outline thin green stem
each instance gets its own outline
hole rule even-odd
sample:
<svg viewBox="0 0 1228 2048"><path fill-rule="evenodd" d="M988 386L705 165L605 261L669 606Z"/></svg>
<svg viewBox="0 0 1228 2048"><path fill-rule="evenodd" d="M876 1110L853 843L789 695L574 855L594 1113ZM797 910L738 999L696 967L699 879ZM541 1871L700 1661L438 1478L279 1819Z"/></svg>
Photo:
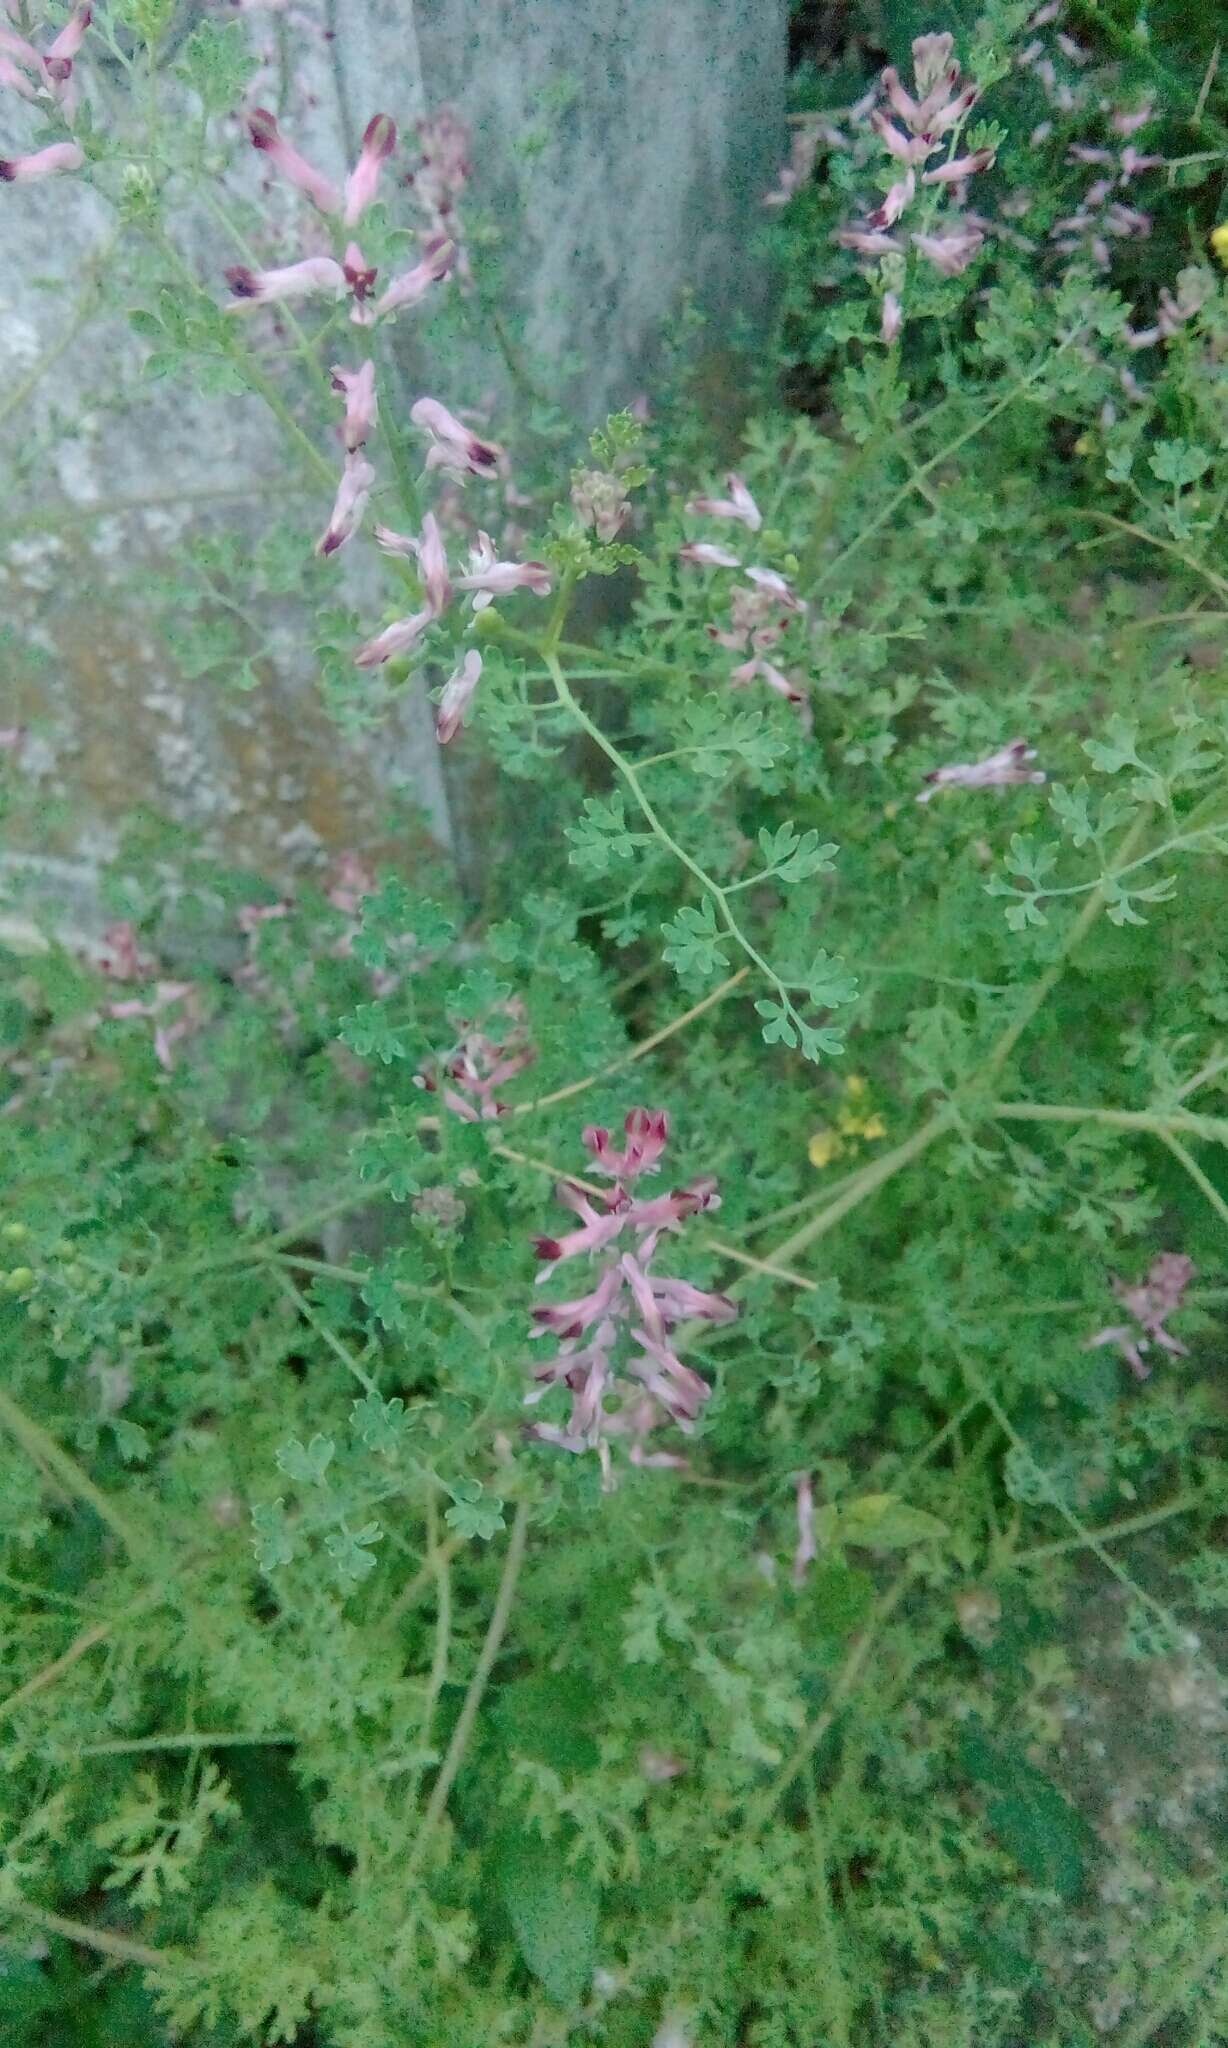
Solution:
<svg viewBox="0 0 1228 2048"><path fill-rule="evenodd" d="M1098 1528L1092 1533L1096 1542L1105 1543L1147 1530L1175 1517L1195 1510L1203 1505L1201 1498L1193 1495L1183 1495L1159 1507ZM1072 1536L1003 1556L1002 1563L1010 1568L1034 1565L1087 1546L1084 1536Z"/></svg>
<svg viewBox="0 0 1228 2048"><path fill-rule="evenodd" d="M749 969L741 968L684 1013L643 1040L602 1069L527 1103L517 1105L512 1113L517 1116L527 1115L576 1096L612 1077L655 1050L723 1000L745 979Z"/></svg>
<svg viewBox="0 0 1228 2048"><path fill-rule="evenodd" d="M788 1019L800 1021L786 986L746 935L730 907L726 890L686 851L665 826L640 784L635 766L624 755L586 711L570 688L553 649L548 645L540 651L555 688L558 701L603 752L622 778L653 835L696 880L719 913L728 935L776 993Z"/></svg>
<svg viewBox="0 0 1228 2048"><path fill-rule="evenodd" d="M72 344L93 313L111 259L120 237L117 229L87 262L86 282L74 304L64 328L32 365L24 377L11 387L0 402L0 424L14 413L20 413L40 383Z"/></svg>
<svg viewBox="0 0 1228 2048"><path fill-rule="evenodd" d="M1228 1226L1228 1203L1171 1129L1158 1129L1157 1134L1173 1156L1203 1194L1223 1223Z"/></svg>
<svg viewBox="0 0 1228 2048"><path fill-rule="evenodd" d="M1179 1132L1228 1144L1228 1119L1207 1117L1180 1111L1129 1111L1100 1106L1051 1105L1025 1102L994 1102L988 1111L993 1117L1014 1121L1075 1123L1097 1122L1113 1127L1163 1135Z"/></svg>
<svg viewBox="0 0 1228 2048"><path fill-rule="evenodd" d="M1018 1455L1026 1460L1044 1487L1047 1502L1070 1527L1076 1538L1075 1547L1087 1548L1132 1597L1157 1617L1175 1642L1180 1636L1179 1625L1170 1611L1126 1572L1108 1552L1097 1532L1088 1528L1062 1498L1027 1443L1016 1429L999 1400L978 1372L965 1360L962 1368L968 1383L977 1393Z"/></svg>
<svg viewBox="0 0 1228 2048"><path fill-rule="evenodd" d="M1068 349L1077 337L1073 333L1068 335L998 401L958 434L936 454L909 471L908 481L892 495L878 513L865 521L854 537L822 572L813 586L815 590L823 588L870 539L889 523L917 487L917 482L947 462L1047 374L1054 360Z"/></svg>
<svg viewBox="0 0 1228 2048"><path fill-rule="evenodd" d="M1055 959L1030 989L1018 1014L1001 1034L976 1078L977 1085L992 1080L998 1073L1062 976L1068 957L1090 930L1103 906L1113 875L1101 877L1065 936ZM1123 838L1120 852L1127 860L1147 828L1148 811L1142 810Z"/></svg>
<svg viewBox="0 0 1228 2048"><path fill-rule="evenodd" d="M66 1493L87 1505L121 1542L130 1556L139 1557L146 1547L141 1535L109 1497L99 1489L78 1464L41 1425L28 1416L8 1391L0 1388L0 1423L35 1463L44 1466Z"/></svg>
<svg viewBox="0 0 1228 2048"><path fill-rule="evenodd" d="M323 1319L318 1316L311 1303L295 1285L287 1273L278 1268L276 1275L283 1291L315 1333L354 1377L369 1395L378 1396L378 1388L375 1382Z"/></svg>
<svg viewBox="0 0 1228 2048"><path fill-rule="evenodd" d="M226 1747L284 1747L296 1745L299 1738L292 1733L284 1731L262 1732L223 1732L191 1731L181 1733L115 1740L80 1746L73 1751L78 1757L184 1751L191 1752L206 1749Z"/></svg>
<svg viewBox="0 0 1228 2048"><path fill-rule="evenodd" d="M7 1915L24 1920L44 1930L121 1962L132 1963L148 1969L161 1969L170 1958L163 1952L118 1934L66 1918L17 1898L6 1898L0 1906L0 1916Z"/></svg>
<svg viewBox="0 0 1228 2048"><path fill-rule="evenodd" d="M459 1716L403 1871L406 1882L416 1874L444 1811L457 1773L461 1767L486 1687L499 1652L512 1609L527 1538L528 1508L523 1502L516 1509L507 1552L490 1620Z"/></svg>
<svg viewBox="0 0 1228 2048"><path fill-rule="evenodd" d="M1068 510L1076 516L1091 519L1113 530L1125 533L1149 546L1178 560L1193 573L1203 579L1222 597L1228 597L1228 579L1213 570L1178 544L1139 525L1095 508L1070 506Z"/></svg>

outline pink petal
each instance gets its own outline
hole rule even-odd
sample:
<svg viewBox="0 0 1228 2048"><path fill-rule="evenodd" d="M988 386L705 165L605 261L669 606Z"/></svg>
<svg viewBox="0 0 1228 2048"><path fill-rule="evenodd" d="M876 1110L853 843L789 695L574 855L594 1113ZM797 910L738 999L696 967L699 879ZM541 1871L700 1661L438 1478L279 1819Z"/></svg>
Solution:
<svg viewBox="0 0 1228 2048"><path fill-rule="evenodd" d="M355 656L355 665L364 668L380 665L410 647L435 621L436 613L428 608L412 616L394 622L362 647Z"/></svg>
<svg viewBox="0 0 1228 2048"><path fill-rule="evenodd" d="M460 666L448 680L444 687L437 710L436 721L436 737L440 744L448 744L460 727L466 710L474 694L481 676L482 658L477 649L471 649L466 654Z"/></svg>
<svg viewBox="0 0 1228 2048"><path fill-rule="evenodd" d="M313 166L283 138L275 116L266 109L257 107L251 110L247 117L248 134L254 148L268 155L278 172L294 187L304 193L322 213L331 214L340 212L342 202L336 186Z"/></svg>
<svg viewBox="0 0 1228 2048"><path fill-rule="evenodd" d="M345 225L353 225L375 198L383 165L396 146L397 134L395 124L386 114L377 114L369 122L363 136L359 158L346 180L343 217Z"/></svg>
<svg viewBox="0 0 1228 2048"><path fill-rule="evenodd" d="M35 182L50 176L79 169L85 161L83 150L75 141L50 145L35 152L9 159L0 159L0 182Z"/></svg>

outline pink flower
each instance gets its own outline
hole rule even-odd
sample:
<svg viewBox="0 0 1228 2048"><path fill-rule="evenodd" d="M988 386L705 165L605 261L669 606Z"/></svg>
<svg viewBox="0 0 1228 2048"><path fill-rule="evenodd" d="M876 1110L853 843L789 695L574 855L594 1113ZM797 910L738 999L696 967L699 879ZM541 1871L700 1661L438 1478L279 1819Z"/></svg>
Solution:
<svg viewBox="0 0 1228 2048"><path fill-rule="evenodd" d="M346 455L336 497L328 525L317 546L316 552L325 556L335 552L350 539L360 523L375 477L375 470L359 449Z"/></svg>
<svg viewBox="0 0 1228 2048"><path fill-rule="evenodd" d="M700 542L690 542L678 547L678 560L701 566L717 566L727 568L740 568L741 564L738 556L717 544Z"/></svg>
<svg viewBox="0 0 1228 2048"><path fill-rule="evenodd" d="M668 1118L666 1112L636 1108L629 1112L623 1125L627 1143L621 1151L611 1146L611 1133L606 1127L588 1126L582 1130L581 1141L593 1157L598 1171L620 1180L631 1180L646 1172L655 1172L668 1137Z"/></svg>
<svg viewBox="0 0 1228 2048"><path fill-rule="evenodd" d="M42 74L43 60L38 51L26 38L4 23L0 23L0 51L33 77L38 77Z"/></svg>
<svg viewBox="0 0 1228 2048"><path fill-rule="evenodd" d="M317 255L287 266L260 271L243 266L232 266L223 273L236 300L259 303L300 298L320 293L339 298L346 294L348 287L346 275L340 264L330 257Z"/></svg>
<svg viewBox="0 0 1228 2048"><path fill-rule="evenodd" d="M651 1784L665 1784L685 1773L689 1766L672 1753L646 1745L640 1748L637 1760L641 1775Z"/></svg>
<svg viewBox="0 0 1228 2048"><path fill-rule="evenodd" d="M352 452L362 446L377 423L378 415L374 362L368 359L356 371L350 372L342 366L334 366L330 372L330 381L333 389L345 397L345 411L343 437L346 450Z"/></svg>
<svg viewBox="0 0 1228 2048"><path fill-rule="evenodd" d="M392 280L374 307L375 316L381 317L406 307L418 304L429 292L431 285L446 278L453 265L456 254L456 245L448 239L437 239L429 243L420 261L409 270Z"/></svg>
<svg viewBox="0 0 1228 2048"><path fill-rule="evenodd" d="M984 236L980 230L953 223L935 234L914 233L911 238L914 245L941 274L948 277L960 275L969 265L983 244Z"/></svg>
<svg viewBox="0 0 1228 2048"><path fill-rule="evenodd" d="M617 536L630 513L630 503L622 479L611 472L583 468L574 474L570 495L573 508L582 525L595 531L599 541L609 545Z"/></svg>
<svg viewBox="0 0 1228 2048"><path fill-rule="evenodd" d="M979 787L1028 783L1042 783L1047 779L1044 771L1027 769L1026 763L1036 758L1036 751L1022 739L1016 739L978 762L949 764L928 772L923 779L928 786L916 797L919 803L928 803L939 788L950 786Z"/></svg>
<svg viewBox="0 0 1228 2048"><path fill-rule="evenodd" d="M386 553L412 556L416 561L428 605L435 616L441 615L451 601L452 589L442 534L434 514L428 512L424 515L421 538L399 535L384 527L376 527L375 532L376 541Z"/></svg>
<svg viewBox="0 0 1228 2048"><path fill-rule="evenodd" d="M282 136L275 116L265 108L252 108L247 117L248 134L254 148L267 155L279 174L304 195L325 215L341 212L342 199L334 183L315 168Z"/></svg>
<svg viewBox="0 0 1228 2048"><path fill-rule="evenodd" d="M877 110L870 116L870 124L889 153L910 166L922 163L931 151L933 145L927 136L917 137L906 135L892 124L884 112Z"/></svg>
<svg viewBox="0 0 1228 2048"><path fill-rule="evenodd" d="M195 996L195 984L188 982L156 981L152 996L147 999L131 998L104 1006L103 1014L114 1020L145 1018L154 1022L153 1044L156 1059L165 1071L172 1071L174 1063L174 1046L194 1029L200 1021ZM177 1012L172 1016L165 1015L168 1009Z"/></svg>
<svg viewBox="0 0 1228 2048"><path fill-rule="evenodd" d="M410 419L430 440L425 462L425 469L441 468L461 481L467 473L491 478L497 474L500 450L472 433L440 401L422 397L410 409Z"/></svg>
<svg viewBox="0 0 1228 2048"><path fill-rule="evenodd" d="M636 1109L624 1120L625 1146L615 1147L608 1130L594 1126L584 1132L585 1145L613 1184L608 1193L591 1199L571 1183L560 1184L555 1193L581 1220L580 1230L536 1241L537 1253L553 1264L564 1258L596 1255L600 1261L594 1284L584 1293L533 1310L534 1334L552 1331L562 1338L556 1355L534 1367L527 1403L535 1404L556 1386L567 1388L571 1405L567 1424L538 1423L528 1431L534 1438L574 1454L595 1449L607 1487L612 1481L612 1445L625 1438L629 1463L639 1466L679 1467L683 1462L675 1453L648 1449L651 1431L671 1419L685 1432L691 1430L711 1391L703 1378L679 1358L670 1336L672 1327L693 1317L726 1323L737 1313L732 1301L651 1269L662 1230L677 1230L685 1217L715 1202L715 1184L707 1180L646 1201L633 1196L633 1182L656 1169L669 1131L665 1113Z"/></svg>
<svg viewBox="0 0 1228 2048"><path fill-rule="evenodd" d="M922 183L931 185L959 182L991 166L995 158L995 152L988 148L982 148L923 172Z"/></svg>
<svg viewBox="0 0 1228 2048"><path fill-rule="evenodd" d="M527 588L540 597L548 595L551 589L551 573L546 564L533 560L522 563L496 560L494 544L485 532L479 531L476 545L469 553L469 573L456 579L456 589L472 593L473 610L477 612L489 606L495 597L508 594L519 588Z"/></svg>
<svg viewBox="0 0 1228 2048"><path fill-rule="evenodd" d="M881 231L864 228L851 227L837 230L831 238L840 246L862 255L873 256L900 253L902 245L899 238Z"/></svg>
<svg viewBox="0 0 1228 2048"><path fill-rule="evenodd" d="M96 959L100 971L110 979L127 981L151 978L156 970L156 961L141 954L136 928L130 921L122 920L108 925L103 931L103 948Z"/></svg>
<svg viewBox="0 0 1228 2048"><path fill-rule="evenodd" d="M867 217L866 226L875 232L890 227L898 220L913 198L916 188L916 173L910 169L904 178L892 184L881 203Z"/></svg>
<svg viewBox="0 0 1228 2048"><path fill-rule="evenodd" d="M407 180L425 210L439 222L446 222L453 216L456 202L470 177L469 131L452 107L444 106L418 122L416 130L421 154L418 166Z"/></svg>
<svg viewBox="0 0 1228 2048"><path fill-rule="evenodd" d="M81 5L76 8L67 23L49 46L42 66L45 77L57 97L70 78L74 60L81 48L92 17L91 5Z"/></svg>
<svg viewBox="0 0 1228 2048"><path fill-rule="evenodd" d="M741 477L730 472L726 478L727 497L723 499L705 496L697 496L688 501L685 509L688 513L744 523L753 533L759 531L762 525L762 516L750 492Z"/></svg>
<svg viewBox="0 0 1228 2048"><path fill-rule="evenodd" d="M783 207L810 178L813 171L820 141L832 139L833 132L830 125L818 118L803 119L795 129L791 141L789 157L779 173L777 185L760 202L766 207L775 208Z"/></svg>
<svg viewBox="0 0 1228 2048"><path fill-rule="evenodd" d="M764 567L751 565L744 570L748 580L789 611L805 611L807 607L804 601L799 599L784 576L777 572Z"/></svg>
<svg viewBox="0 0 1228 2048"><path fill-rule="evenodd" d="M774 691L795 706L805 704L805 693L784 674L778 667L762 656L757 656L737 666L731 673L730 680L734 687L743 687L757 678L762 680Z"/></svg>
<svg viewBox="0 0 1228 2048"><path fill-rule="evenodd" d="M476 690L482 672L482 657L476 649L470 649L457 669L448 680L441 695L436 716L436 737L439 744L447 744L460 728L466 710Z"/></svg>
<svg viewBox="0 0 1228 2048"><path fill-rule="evenodd" d="M361 647L355 656L355 665L364 668L380 665L411 647L420 636L435 622L438 613L429 607L413 615L395 621Z"/></svg>
<svg viewBox="0 0 1228 2048"><path fill-rule="evenodd" d="M894 292L889 291L884 293L881 309L880 335L883 342L888 345L894 342L900 333L903 322L903 315L900 300Z"/></svg>
<svg viewBox="0 0 1228 2048"><path fill-rule="evenodd" d="M83 149L75 141L49 145L37 151L13 158L0 160L0 182L34 182L54 175L79 169L85 161Z"/></svg>
<svg viewBox="0 0 1228 2048"><path fill-rule="evenodd" d="M1083 1349L1099 1348L1110 1343L1115 1344L1138 1379L1148 1378L1151 1368L1142 1355L1148 1350L1148 1339L1153 1339L1169 1356L1188 1356L1187 1347L1163 1326L1168 1316L1181 1307L1184 1293L1196 1270L1186 1255L1162 1252L1154 1259L1145 1278L1132 1287L1111 1275L1112 1290L1144 1334L1138 1337L1129 1325L1108 1326L1086 1339Z"/></svg>
<svg viewBox="0 0 1228 2048"><path fill-rule="evenodd" d="M798 1473L796 1481L796 1505L798 1538L793 1560L792 1577L795 1586L800 1586L803 1582L809 1565L817 1555L812 1477L808 1472Z"/></svg>
<svg viewBox="0 0 1228 2048"><path fill-rule="evenodd" d="M344 197L343 220L347 226L355 224L376 196L382 167L396 146L396 125L387 114L376 114L368 123L363 135L359 156L346 181Z"/></svg>
<svg viewBox="0 0 1228 2048"><path fill-rule="evenodd" d="M496 1005L481 1022L460 1024L457 1044L437 1062L445 1083L439 1093L445 1106L463 1122L492 1121L504 1114L507 1106L496 1092L537 1059L536 1049L528 1037L523 1004L515 997ZM436 1074L428 1066L415 1075L416 1085L433 1093L440 1087Z"/></svg>
<svg viewBox="0 0 1228 2048"><path fill-rule="evenodd" d="M556 1199L581 1218L580 1228L553 1237L539 1236L532 1241L536 1256L543 1261L553 1262L600 1249L621 1233L623 1219L612 1213L602 1213L595 1209L582 1190L570 1183L560 1182L555 1187ZM545 1275L538 1275L539 1282Z"/></svg>
<svg viewBox="0 0 1228 2048"><path fill-rule="evenodd" d="M354 302L350 312L351 323L363 326L373 325L375 317L374 308L367 303L374 286L377 274L377 267L368 265L361 247L351 240L347 245L342 262L342 270L348 290Z"/></svg>
<svg viewBox="0 0 1228 2048"><path fill-rule="evenodd" d="M2 42L0 42L0 85L15 92L20 96L28 100L36 98L36 90L30 79L4 51ZM0 37L4 33L0 29Z"/></svg>

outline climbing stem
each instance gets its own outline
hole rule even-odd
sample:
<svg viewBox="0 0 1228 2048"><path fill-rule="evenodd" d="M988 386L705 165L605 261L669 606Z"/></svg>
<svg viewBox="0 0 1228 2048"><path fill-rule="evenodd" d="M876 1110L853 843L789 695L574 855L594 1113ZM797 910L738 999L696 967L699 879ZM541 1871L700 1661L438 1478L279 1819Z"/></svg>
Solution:
<svg viewBox="0 0 1228 2048"><path fill-rule="evenodd" d="M625 784L652 834L694 878L719 914L728 935L774 990L788 1018L797 1020L797 1014L786 986L749 939L730 907L727 892L686 850L664 824L641 784L635 767L590 716L572 692L549 638L540 653L554 685L558 702L607 757Z"/></svg>

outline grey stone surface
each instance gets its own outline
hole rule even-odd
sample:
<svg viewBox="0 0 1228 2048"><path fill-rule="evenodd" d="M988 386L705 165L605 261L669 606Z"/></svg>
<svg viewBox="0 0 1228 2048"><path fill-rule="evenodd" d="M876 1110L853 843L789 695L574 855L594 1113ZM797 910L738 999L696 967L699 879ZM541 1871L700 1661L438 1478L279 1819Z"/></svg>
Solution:
<svg viewBox="0 0 1228 2048"><path fill-rule="evenodd" d="M455 835L423 683L413 683L372 738L342 741L320 707L300 604L283 591L261 603L259 688L240 694L175 662L176 624L152 619L145 588L202 531L258 538L269 509L302 492L304 532L323 524L327 487L289 472L278 434L257 397L205 394L142 378L141 354L122 317L92 305L90 265L116 230L112 211L78 179L42 185L0 188L0 341L6 364L0 426L11 482L0 515L0 725L27 724L21 774L38 799L19 850L88 863L111 846L117 822L136 802L172 819L210 851L280 873L348 846L379 850L382 799L392 783L414 796L426 845L449 847ZM278 106L286 129L328 172L342 174L371 111L392 112L407 140L422 113L451 102L474 133L467 218L497 226L507 309L525 318L524 358L585 426L636 396L689 291L709 309L708 339L720 342L766 290L749 242L783 146L785 0L292 0L241 15L262 63L252 96ZM495 348L431 361L408 326L397 342L408 391L419 377L452 405L495 393L500 438L515 444L517 402ZM177 240L199 276L217 275L237 252L202 203L189 205ZM285 224L281 261L297 253L304 212L292 195L270 190L274 219ZM240 147L225 177L240 207L261 182L262 160ZM28 109L4 96L0 148L20 147L31 128ZM101 122L117 96L116 73L81 69Z"/></svg>

